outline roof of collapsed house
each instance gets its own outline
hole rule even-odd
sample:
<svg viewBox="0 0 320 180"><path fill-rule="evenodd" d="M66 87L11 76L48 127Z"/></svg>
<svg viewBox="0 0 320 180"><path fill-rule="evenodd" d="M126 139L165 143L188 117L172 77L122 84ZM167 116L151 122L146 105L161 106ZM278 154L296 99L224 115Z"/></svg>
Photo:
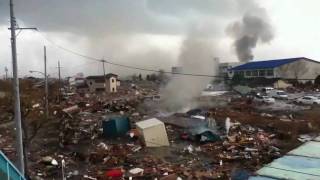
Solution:
<svg viewBox="0 0 320 180"><path fill-rule="evenodd" d="M85 78L87 79L103 79L103 75L99 76L101 75L98 75L94 76L89 76ZM109 73L105 75L105 78L109 78L108 79L112 77L118 77L118 75L111 73Z"/></svg>
<svg viewBox="0 0 320 180"><path fill-rule="evenodd" d="M302 57L297 57L295 58L278 59L274 60L256 61L248 62L248 63L238 66L235 67L229 70L234 70L236 71L241 70L245 70L262 69L268 69L278 67L286 64L291 63L295 61L303 59L306 60L320 63L319 62L308 58Z"/></svg>

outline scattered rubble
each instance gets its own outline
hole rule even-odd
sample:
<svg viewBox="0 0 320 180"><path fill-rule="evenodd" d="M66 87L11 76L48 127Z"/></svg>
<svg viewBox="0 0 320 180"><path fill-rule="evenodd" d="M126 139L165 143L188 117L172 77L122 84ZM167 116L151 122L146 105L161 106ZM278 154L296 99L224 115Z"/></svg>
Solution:
<svg viewBox="0 0 320 180"><path fill-rule="evenodd" d="M307 110L298 108L293 112L282 113L262 109L253 102L245 98L239 98L235 95L223 94L226 98L231 100L218 107L200 107L190 110L185 113L160 112L151 105L159 103L159 99L150 98L158 95L158 91L151 89L144 89L135 84L124 91L120 91L117 96L87 94L83 96L73 95L59 105L51 105L52 117L39 131L29 148L28 156L30 177L34 179L59 179L63 177L70 179L86 179L93 180L113 178L138 179L159 179L163 180L178 179L227 179L238 176L246 177L263 165L282 155L303 142L308 141L314 137L311 132L317 133L320 124L316 121L318 115L313 111L303 115L300 111ZM9 157L14 159L15 151L12 133L8 127L0 127L0 147ZM42 103L32 103L32 113L41 112ZM142 104L147 104L147 107L142 108Z"/></svg>

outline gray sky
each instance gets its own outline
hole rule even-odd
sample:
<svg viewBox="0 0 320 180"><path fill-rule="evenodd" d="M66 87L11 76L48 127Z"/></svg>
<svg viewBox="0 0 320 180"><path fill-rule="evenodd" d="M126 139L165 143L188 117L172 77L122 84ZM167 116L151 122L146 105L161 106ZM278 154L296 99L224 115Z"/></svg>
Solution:
<svg viewBox="0 0 320 180"><path fill-rule="evenodd" d="M104 58L117 63L156 69L162 68L167 70L177 63L182 42L192 30L197 38L207 39L213 45L210 54L214 57L220 57L221 61L237 61L234 45L234 40L226 32L226 28L235 21L239 21L245 13L258 7L265 9L274 31L274 38L268 43L258 43L253 51L254 59L258 60L304 56L320 61L319 45L320 39L320 27L317 22L320 13L317 9L320 4L318 0L303 1L299 0L270 0L266 1L242 0L128 0L28 0L14 0L16 16L20 27L38 27L44 36L62 46L80 53L99 58ZM61 61L64 76L73 75L78 72L83 72L87 75L98 74L102 73L101 64L78 57L57 48L42 37L39 33L31 31L24 31L19 34L17 42L19 67L20 76L29 75L28 70L43 70L43 45L47 45L48 55L48 70L53 76L57 75L57 60ZM11 73L10 33L7 29L9 25L9 0L0 0L0 75L3 75L5 65ZM124 75L134 73L134 71L107 65L107 71Z"/></svg>

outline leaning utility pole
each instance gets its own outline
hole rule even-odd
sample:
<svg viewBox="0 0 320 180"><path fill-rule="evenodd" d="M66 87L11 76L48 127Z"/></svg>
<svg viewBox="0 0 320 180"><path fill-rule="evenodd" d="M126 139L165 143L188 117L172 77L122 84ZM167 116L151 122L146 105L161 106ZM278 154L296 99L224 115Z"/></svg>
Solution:
<svg viewBox="0 0 320 180"><path fill-rule="evenodd" d="M59 77L58 86L58 101L60 104L61 98L61 72L60 61L58 61L58 73Z"/></svg>
<svg viewBox="0 0 320 180"><path fill-rule="evenodd" d="M48 102L48 83L47 68L47 63L46 50L46 46L44 46L44 68L45 84L45 112L46 120L48 120L49 113Z"/></svg>
<svg viewBox="0 0 320 180"><path fill-rule="evenodd" d="M13 8L13 4L12 0L10 0L10 22L11 38L12 58L13 81L13 85L14 105L14 115L16 130L17 153L18 157L18 168L23 175L24 173L24 159L22 134L21 125L21 118L20 99L19 86L18 71L17 64L16 43L16 32L15 34L16 26L16 21L14 15Z"/></svg>

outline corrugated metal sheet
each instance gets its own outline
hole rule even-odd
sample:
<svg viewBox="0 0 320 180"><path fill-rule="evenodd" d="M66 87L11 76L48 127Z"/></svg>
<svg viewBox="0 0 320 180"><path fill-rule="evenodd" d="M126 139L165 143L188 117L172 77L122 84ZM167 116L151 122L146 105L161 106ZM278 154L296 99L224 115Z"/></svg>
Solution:
<svg viewBox="0 0 320 180"><path fill-rule="evenodd" d="M307 157L295 156L288 156L290 155L277 159L263 168L257 171L259 175L271 177L276 178L288 179L297 180L311 179L318 180L320 179L320 159L311 158Z"/></svg>
<svg viewBox="0 0 320 180"><path fill-rule="evenodd" d="M236 71L240 70L247 70L264 69L270 69L281 66L285 64L287 64L301 59L305 59L313 61L315 61L304 57L296 57L298 58L293 58L281 59L273 60L259 61L255 61L249 62L245 64L238 66L235 67L230 70L234 70Z"/></svg>
<svg viewBox="0 0 320 180"><path fill-rule="evenodd" d="M255 177L251 177L247 180L278 180L276 179L267 177L259 176L253 176Z"/></svg>
<svg viewBox="0 0 320 180"><path fill-rule="evenodd" d="M299 147L293 150L288 153L289 155L304 156L308 157L319 158L320 160L320 142L310 141Z"/></svg>
<svg viewBox="0 0 320 180"><path fill-rule="evenodd" d="M258 180L262 178L267 177L278 179L302 180L320 180L320 142L318 141L320 138L319 136L311 141L306 143L295 149L291 151L286 155L280 158L275 160L261 169L256 172L260 176L255 177L251 177L250 180Z"/></svg>
<svg viewBox="0 0 320 180"><path fill-rule="evenodd" d="M0 151L0 179L7 180L5 179L16 180L25 180L24 176L19 172L17 168L13 165L7 157Z"/></svg>

